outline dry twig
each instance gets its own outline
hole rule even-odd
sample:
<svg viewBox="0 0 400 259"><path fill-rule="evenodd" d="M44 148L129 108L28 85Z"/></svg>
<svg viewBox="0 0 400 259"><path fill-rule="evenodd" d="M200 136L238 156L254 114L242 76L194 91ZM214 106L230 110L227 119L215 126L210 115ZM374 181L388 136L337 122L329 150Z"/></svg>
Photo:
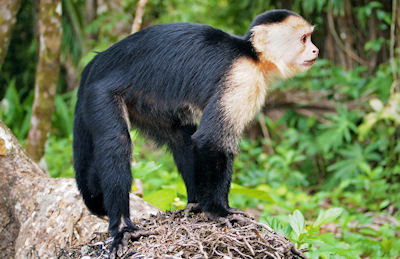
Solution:
<svg viewBox="0 0 400 259"><path fill-rule="evenodd" d="M183 211L161 213L148 219L144 219L137 225L142 229L148 230L148 234L135 241L128 240L128 246L118 255L122 258L243 258L305 258L304 254L295 248L294 244L290 242L287 238L279 235L268 226L241 215L236 217L230 227L214 221L208 221L203 213L193 215L185 216ZM107 253L110 243L105 241L107 237L96 235L92 244L75 247L68 249L60 249L57 255L58 258L80 258L83 256L89 256L92 258L107 258Z"/></svg>

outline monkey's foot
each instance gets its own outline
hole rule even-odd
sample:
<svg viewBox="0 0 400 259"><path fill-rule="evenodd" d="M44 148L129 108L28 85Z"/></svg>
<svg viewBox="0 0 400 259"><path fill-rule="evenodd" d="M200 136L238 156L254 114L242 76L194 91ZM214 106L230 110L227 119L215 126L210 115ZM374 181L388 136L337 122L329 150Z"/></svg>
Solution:
<svg viewBox="0 0 400 259"><path fill-rule="evenodd" d="M195 213L195 214L200 212L202 211L200 206L199 203L188 203L186 208L184 209L184 213L185 217L188 217L189 216L191 212Z"/></svg>
<svg viewBox="0 0 400 259"><path fill-rule="evenodd" d="M138 239L142 236L146 236L147 232L145 231L140 231L138 227L134 225L129 217L123 216L122 218L121 216L120 226L119 224L118 229L112 230L112 233L113 241L110 248L110 253L116 255L119 251L121 246L123 248L127 245L127 240L132 240L134 241Z"/></svg>
<svg viewBox="0 0 400 259"><path fill-rule="evenodd" d="M126 226L121 228L117 233L113 235L113 239L112 243L110 247L110 254L116 254L121 246L123 247L127 245L126 239L127 235L126 234L134 233L139 230L139 228L133 225L131 226Z"/></svg>
<svg viewBox="0 0 400 259"><path fill-rule="evenodd" d="M124 229L120 230L114 238L112 244L110 248L110 256L113 256L114 258L121 257L121 255L125 254L126 250L128 249L127 245L129 240L132 241L136 241L140 239L142 237L146 237L151 235L155 235L156 233L152 231L140 230L136 227L133 229L125 227Z"/></svg>

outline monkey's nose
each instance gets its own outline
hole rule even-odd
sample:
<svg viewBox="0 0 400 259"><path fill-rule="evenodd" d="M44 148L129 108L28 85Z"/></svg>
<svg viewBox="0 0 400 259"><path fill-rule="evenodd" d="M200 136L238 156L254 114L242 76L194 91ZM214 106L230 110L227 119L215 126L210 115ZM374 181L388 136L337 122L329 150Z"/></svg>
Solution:
<svg viewBox="0 0 400 259"><path fill-rule="evenodd" d="M319 49L317 48L315 49L313 49L312 53L318 55L319 51Z"/></svg>

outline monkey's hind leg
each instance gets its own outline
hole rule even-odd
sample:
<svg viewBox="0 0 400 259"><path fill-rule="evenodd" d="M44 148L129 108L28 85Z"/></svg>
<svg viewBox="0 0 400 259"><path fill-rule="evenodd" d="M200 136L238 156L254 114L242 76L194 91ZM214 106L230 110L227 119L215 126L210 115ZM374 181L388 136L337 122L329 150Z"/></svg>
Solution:
<svg viewBox="0 0 400 259"><path fill-rule="evenodd" d="M99 182L99 187L102 191L104 202L104 207L107 213L109 220L109 229L114 239L111 246L111 250L118 248L122 241L123 233L139 230L131 223L129 208L129 192L131 188L132 178L130 165L131 157L131 141L128 126L124 116L123 109L121 105L121 99L108 93L97 93L93 96L87 106L89 121L93 138L93 149L94 163L96 166Z"/></svg>
<svg viewBox="0 0 400 259"><path fill-rule="evenodd" d="M86 205L92 213L101 217L106 215L107 213L104 207L103 200L103 195L102 191L98 186L99 183L96 170L93 159L93 144L92 137L82 117L80 109L77 109L74 122L74 138L73 142L75 175L78 188ZM81 104L78 100L76 106L80 108Z"/></svg>
<svg viewBox="0 0 400 259"><path fill-rule="evenodd" d="M191 135L195 132L197 127L194 125L186 125L181 127L175 131L175 137L169 141L168 145L171 150L173 154L173 157L179 172L181 174L185 184L187 192L188 206L192 206L198 202L197 198L195 181L194 180L194 166L193 143L191 139Z"/></svg>

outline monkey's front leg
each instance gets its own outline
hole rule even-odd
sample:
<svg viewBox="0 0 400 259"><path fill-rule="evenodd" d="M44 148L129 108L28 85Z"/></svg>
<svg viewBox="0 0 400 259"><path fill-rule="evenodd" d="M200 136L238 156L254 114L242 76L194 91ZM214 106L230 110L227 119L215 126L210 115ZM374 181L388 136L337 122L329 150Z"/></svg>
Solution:
<svg viewBox="0 0 400 259"><path fill-rule="evenodd" d="M211 219L228 216L230 213L228 205L228 196L230 185L233 161L233 154L225 151L220 151L218 148L211 144L200 145L194 145L194 165L196 192L200 208Z"/></svg>
<svg viewBox="0 0 400 259"><path fill-rule="evenodd" d="M189 204L185 211L185 215L192 211L204 211L208 219L223 223L230 226L231 222L240 221L238 217L243 216L246 218L250 218L246 213L237 209L229 207L228 196L230 187L232 170L234 157L232 153L220 151L214 146L210 145L199 147L195 144L194 153L194 164L196 191L199 203L193 204Z"/></svg>

